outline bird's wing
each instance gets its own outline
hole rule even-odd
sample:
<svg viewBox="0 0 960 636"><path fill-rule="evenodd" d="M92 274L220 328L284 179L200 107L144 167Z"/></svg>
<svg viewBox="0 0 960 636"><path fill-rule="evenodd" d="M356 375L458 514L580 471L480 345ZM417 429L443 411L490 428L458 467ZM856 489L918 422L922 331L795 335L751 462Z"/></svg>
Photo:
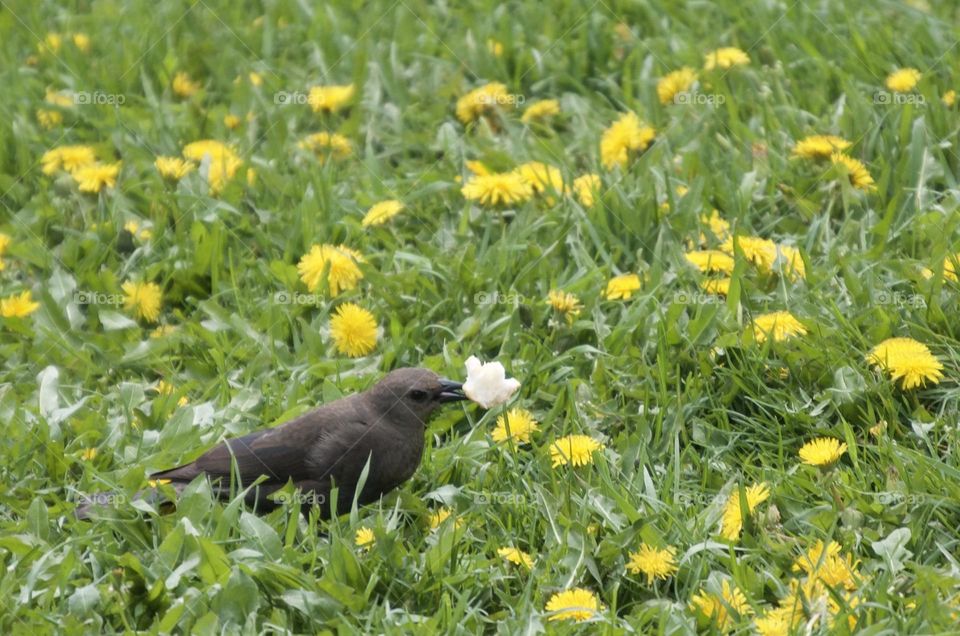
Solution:
<svg viewBox="0 0 960 636"><path fill-rule="evenodd" d="M355 422L348 426L336 426L325 429L321 438L311 451L307 459L311 478L339 487L341 500L338 510L346 510L352 501L361 476L369 460L370 468L358 500L362 505L393 489L410 477L420 462L423 445L408 435L399 434L384 422L365 423Z"/></svg>
<svg viewBox="0 0 960 636"><path fill-rule="evenodd" d="M338 440L350 438L353 431L366 429L366 424L356 410L345 405L332 409L328 405L275 428L257 431L241 437L225 440L190 463L151 475L152 479L170 479L176 481L189 481L202 474L215 478L231 478L235 464L242 484L250 483L263 476L268 484L281 486L291 479L294 483L316 479L315 471L308 463L308 459L315 455L318 449L329 445L333 454L341 445Z"/></svg>
<svg viewBox="0 0 960 636"><path fill-rule="evenodd" d="M179 481L188 481L202 474L214 478L221 477L230 478L233 474L234 461L242 483L251 482L262 476L266 477L268 482L282 484L291 479L295 482L305 478L305 459L313 441L302 435L279 435L279 429L268 429L225 441L212 448L190 463L151 475L152 479L169 479Z"/></svg>

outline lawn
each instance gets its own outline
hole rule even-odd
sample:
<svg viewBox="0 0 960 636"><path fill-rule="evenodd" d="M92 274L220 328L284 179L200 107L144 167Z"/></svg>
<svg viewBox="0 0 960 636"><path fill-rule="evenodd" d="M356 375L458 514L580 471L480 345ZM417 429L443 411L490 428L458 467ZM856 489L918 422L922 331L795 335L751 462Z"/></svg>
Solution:
<svg viewBox="0 0 960 636"><path fill-rule="evenodd" d="M533 2L122 0L13 0L0 7L0 415L0 633L240 633L950 634L960 621L960 322L960 191L958 169L960 31L955 3L608 0ZM423 460L413 479L375 503L322 520L287 489L284 505L264 516L214 497L206 480L193 481L172 511L140 490L172 495L169 484L148 482L150 473L185 463L222 439L277 425L330 401L368 388L391 369L413 365L462 381L469 356L500 361L523 386L508 403L487 410L467 402L445 406L429 423ZM88 522L73 513L93 493L108 493L112 503Z"/></svg>

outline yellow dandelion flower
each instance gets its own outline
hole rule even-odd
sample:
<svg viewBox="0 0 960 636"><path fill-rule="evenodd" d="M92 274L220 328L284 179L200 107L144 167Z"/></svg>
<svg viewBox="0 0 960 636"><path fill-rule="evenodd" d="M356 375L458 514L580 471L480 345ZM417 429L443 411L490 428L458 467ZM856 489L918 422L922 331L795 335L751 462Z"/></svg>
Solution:
<svg viewBox="0 0 960 636"><path fill-rule="evenodd" d="M647 578L647 585L651 584L657 579L667 579L677 571L677 566L675 558L676 548L672 546L660 549L642 543L639 550L629 555L629 560L626 566L627 570L634 574L644 574Z"/></svg>
<svg viewBox="0 0 960 636"><path fill-rule="evenodd" d="M739 537L742 530L743 517L740 500L740 491L738 487L731 493L724 507L720 536L731 541L736 541ZM748 487L745 492L748 509L747 514L752 514L756 507L768 499L770 495L769 487L764 483L759 483Z"/></svg>
<svg viewBox="0 0 960 636"><path fill-rule="evenodd" d="M826 467L830 466L837 462L840 458L847 450L847 445L832 438L817 438L805 444L799 451L799 456L803 463L813 466Z"/></svg>
<svg viewBox="0 0 960 636"><path fill-rule="evenodd" d="M255 87L260 87L263 83L263 76L257 72L252 71L248 73L248 79L251 85Z"/></svg>
<svg viewBox="0 0 960 636"><path fill-rule="evenodd" d="M130 220L125 223L123 227L126 231L135 237L144 240L149 240L152 236L152 231L148 228L141 229L140 224L134 220Z"/></svg>
<svg viewBox="0 0 960 636"><path fill-rule="evenodd" d="M170 383L164 380L160 380L157 384L155 388L156 394L163 396L170 395L175 392L175 387Z"/></svg>
<svg viewBox="0 0 960 636"><path fill-rule="evenodd" d="M44 101L50 104L64 108L72 108L75 104L73 95L64 92L47 89L45 94Z"/></svg>
<svg viewBox="0 0 960 636"><path fill-rule="evenodd" d="M152 323L157 322L160 314L162 302L162 292L159 286L153 282L145 283L126 281L121 287L125 295L124 302L125 309L140 318Z"/></svg>
<svg viewBox="0 0 960 636"><path fill-rule="evenodd" d="M850 590L856 589L860 580L860 576L857 567L859 562L853 560L852 554L841 556L837 555L828 557L816 568L813 574L819 581L830 588Z"/></svg>
<svg viewBox="0 0 960 636"><path fill-rule="evenodd" d="M853 143L840 137L832 135L811 135L797 142L793 149L792 156L805 159L828 159L835 153L841 153L847 150Z"/></svg>
<svg viewBox="0 0 960 636"><path fill-rule="evenodd" d="M150 332L150 338L162 338L168 336L172 334L176 331L176 327L172 325L160 325Z"/></svg>
<svg viewBox="0 0 960 636"><path fill-rule="evenodd" d="M502 56L504 49L504 47L502 43L492 38L488 38L486 42L487 49L490 53L496 57Z"/></svg>
<svg viewBox="0 0 960 636"><path fill-rule="evenodd" d="M387 200L375 204L368 210L361 222L362 227L382 225L402 211L404 207L403 203L397 200Z"/></svg>
<svg viewBox="0 0 960 636"><path fill-rule="evenodd" d="M629 273L616 276L610 279L607 284L605 291L605 297L610 300L619 299L628 299L632 297L633 293L641 288L641 282L638 274Z"/></svg>
<svg viewBox="0 0 960 636"><path fill-rule="evenodd" d="M547 303L556 311L565 315L569 322L581 313L582 308L579 299L576 295L558 290L552 290L548 292Z"/></svg>
<svg viewBox="0 0 960 636"><path fill-rule="evenodd" d="M870 427L869 431L872 436L877 437L881 437L887 428L887 424L886 420L881 420L876 424Z"/></svg>
<svg viewBox="0 0 960 636"><path fill-rule="evenodd" d="M692 251L685 254L686 260L703 272L718 272L728 274L732 274L735 264L734 259L728 254L719 250L705 250L701 251Z"/></svg>
<svg viewBox="0 0 960 636"><path fill-rule="evenodd" d="M227 158L236 156L234 149L229 145L217 140L209 139L204 139L187 144L183 149L183 156L196 162L200 162L206 160L213 162L220 162Z"/></svg>
<svg viewBox="0 0 960 636"><path fill-rule="evenodd" d="M115 187L117 178L121 167L121 162L110 164L103 164L96 162L79 168L72 173L72 177L78 185L79 192L98 193L105 187L111 188Z"/></svg>
<svg viewBox="0 0 960 636"><path fill-rule="evenodd" d="M353 303L344 303L338 307L330 322L330 335L338 351L343 354L352 357L364 356L373 350L377 341L377 323L372 313L365 309Z"/></svg>
<svg viewBox="0 0 960 636"><path fill-rule="evenodd" d="M875 182L865 165L860 161L841 153L832 153L831 160L834 166L841 166L847 176L852 187L865 191L869 191L876 190Z"/></svg>
<svg viewBox="0 0 960 636"><path fill-rule="evenodd" d="M809 607L825 609L829 619L828 626L832 631L835 616L845 609L854 610L859 604L861 599L847 591L839 591L840 600L838 600L836 590L832 591L817 577L808 577L800 581L795 579L789 582L790 590L789 594L779 601L779 606L794 611L798 618L802 618L802 608ZM852 631L856 624L856 617L851 615L848 619L848 628Z"/></svg>
<svg viewBox="0 0 960 636"><path fill-rule="evenodd" d="M458 100L456 106L456 115L461 122L466 124L476 120L496 107L514 103L504 84L496 82L487 84L470 91Z"/></svg>
<svg viewBox="0 0 960 636"><path fill-rule="evenodd" d="M753 333L755 340L759 343L764 343L769 336L776 342L784 341L797 335L805 335L807 331L806 327L801 323L788 311L776 311L759 315L752 322Z"/></svg>
<svg viewBox="0 0 960 636"><path fill-rule="evenodd" d="M691 67L685 67L669 73L660 79L657 85L657 92L659 100L663 105L671 104L678 94L689 92L697 78L696 72Z"/></svg>
<svg viewBox="0 0 960 636"><path fill-rule="evenodd" d="M797 248L788 245L778 244L777 249L780 262L782 266L782 274L792 280L801 279L805 279L806 274L804 261Z"/></svg>
<svg viewBox="0 0 960 636"><path fill-rule="evenodd" d="M365 527L361 527L356 531L354 540L355 546L369 550L375 545L375 535L372 529Z"/></svg>
<svg viewBox="0 0 960 636"><path fill-rule="evenodd" d="M437 530L446 520L450 518L453 513L449 508L442 507L431 513L428 519L428 525L431 530ZM455 527L458 528L462 526L465 521L461 518L455 518L454 523Z"/></svg>
<svg viewBox="0 0 960 636"><path fill-rule="evenodd" d="M352 144L346 137L338 133L319 132L309 135L298 145L303 149L309 150L323 157L329 157L338 160L349 157L352 153Z"/></svg>
<svg viewBox="0 0 960 636"><path fill-rule="evenodd" d="M553 594L547 603L545 609L552 614L547 617L547 621L572 620L579 622L587 621L597 616L604 608L599 599L593 592L583 588L576 588Z"/></svg>
<svg viewBox="0 0 960 636"><path fill-rule="evenodd" d="M632 112L625 112L602 134L600 146L601 160L605 168L612 169L617 166L626 167L631 152L640 152L647 149L656 136L656 132L652 127L642 124L636 114Z"/></svg>
<svg viewBox="0 0 960 636"><path fill-rule="evenodd" d="M523 567L528 570L533 567L533 559L529 554L514 547L502 547L497 550L497 554L509 562Z"/></svg>
<svg viewBox="0 0 960 636"><path fill-rule="evenodd" d="M344 108L352 99L355 93L355 88L353 84L347 85L315 86L309 90L307 101L314 112L334 113Z"/></svg>
<svg viewBox="0 0 960 636"><path fill-rule="evenodd" d="M558 100L553 99L539 100L527 107L521 117L521 122L529 124L536 120L544 119L558 115L560 112L560 105Z"/></svg>
<svg viewBox="0 0 960 636"><path fill-rule="evenodd" d="M224 124L227 128L232 130L238 128L242 121L240 117L231 113L224 116Z"/></svg>
<svg viewBox="0 0 960 636"><path fill-rule="evenodd" d="M928 381L936 385L943 377L943 365L936 356L931 353L927 346L911 338L896 337L885 340L874 347L866 356L867 362L887 371L894 382L902 379L902 389L910 389L923 385Z"/></svg>
<svg viewBox="0 0 960 636"><path fill-rule="evenodd" d="M527 162L517 167L516 171L531 187L534 193L539 194L546 192L564 193L564 187L562 175L558 168L539 162Z"/></svg>
<svg viewBox="0 0 960 636"><path fill-rule="evenodd" d="M735 254L734 243L736 240L736 245L748 260L764 272L771 272L777 257L777 245L773 241L753 236L738 236L735 241L733 237L728 237L721 246L721 250L731 255Z"/></svg>
<svg viewBox="0 0 960 636"><path fill-rule="evenodd" d="M706 279L701 282L701 289L706 293L715 295L724 296L728 296L732 278L717 278L715 279Z"/></svg>
<svg viewBox="0 0 960 636"><path fill-rule="evenodd" d="M338 246L324 244L312 246L309 252L302 257L297 266L299 274L309 291L314 292L319 288L325 273L331 295L336 296L342 291L354 289L362 278L363 274L357 264L365 261L359 252L342 245Z"/></svg>
<svg viewBox="0 0 960 636"><path fill-rule="evenodd" d="M511 439L517 444L523 444L531 442L531 435L538 430L538 423L529 411L519 408L512 408L504 415L498 416L495 427L491 435L493 440L498 443L503 443Z"/></svg>
<svg viewBox="0 0 960 636"><path fill-rule="evenodd" d="M576 178L573 182L573 189L577 198L583 206L588 208L594 206L596 194L601 190L601 180L599 175L591 173Z"/></svg>
<svg viewBox="0 0 960 636"><path fill-rule="evenodd" d="M584 466L593 462L593 454L606 448L601 442L587 435L569 435L558 439L549 447L552 460L552 466L555 468L562 465Z"/></svg>
<svg viewBox="0 0 960 636"><path fill-rule="evenodd" d="M82 145L71 145L58 147L45 152L41 159L42 165L42 172L48 176L61 169L71 173L82 167L95 163L96 159L93 147Z"/></svg>
<svg viewBox="0 0 960 636"><path fill-rule="evenodd" d="M484 176L492 174L491 170L485 166L482 162L474 160L467 160L464 164L467 170L478 176Z"/></svg>
<svg viewBox="0 0 960 636"><path fill-rule="evenodd" d="M728 69L735 66L746 65L750 63L750 59L747 53L740 49L735 47L722 47L710 52L705 55L705 60L704 69L708 71L717 68Z"/></svg>
<svg viewBox="0 0 960 636"><path fill-rule="evenodd" d="M922 76L919 70L912 68L904 68L896 70L886 77L885 84L888 90L900 93L910 92L916 87Z"/></svg>
<svg viewBox="0 0 960 636"><path fill-rule="evenodd" d="M0 233L0 256L2 256L6 253L7 249L12 242L12 238L8 235L4 233Z"/></svg>
<svg viewBox="0 0 960 636"><path fill-rule="evenodd" d="M721 241L725 241L729 235L730 229L730 223L721 217L718 210L714 209L709 217L705 215L700 218L701 222L707 226L716 239Z"/></svg>
<svg viewBox="0 0 960 636"><path fill-rule="evenodd" d="M505 173L495 173L473 176L461 189L463 196L468 200L477 201L484 206L510 205L524 202L533 196L533 187L525 178L516 171Z"/></svg>
<svg viewBox="0 0 960 636"><path fill-rule="evenodd" d="M722 583L720 595L702 590L691 598L690 607L693 612L703 616L712 621L719 631L726 632L732 628L736 621L754 613L742 591L725 579Z"/></svg>
<svg viewBox="0 0 960 636"><path fill-rule="evenodd" d="M175 74L172 83L172 90L178 97L185 98L191 97L199 91L201 87L200 83L192 80L186 72L179 72Z"/></svg>
<svg viewBox="0 0 960 636"><path fill-rule="evenodd" d="M956 102L957 94L955 90L951 89L948 90L942 95L941 100L944 106L948 108L952 108Z"/></svg>
<svg viewBox="0 0 960 636"><path fill-rule="evenodd" d="M76 48L83 53L89 53L91 46L91 41L88 35L84 33L76 33L72 35L72 40Z"/></svg>
<svg viewBox="0 0 960 636"><path fill-rule="evenodd" d="M756 618L754 622L754 626L759 636L791 636L799 626L804 617L802 605L794 607L782 606L768 610L764 615Z"/></svg>
<svg viewBox="0 0 960 636"><path fill-rule="evenodd" d="M943 274L944 278L953 282L958 282L957 269L957 264L960 263L960 253L945 256L943 263ZM929 278L933 275L931 270L925 268L924 274L925 278Z"/></svg>
<svg viewBox="0 0 960 636"><path fill-rule="evenodd" d="M98 448L91 447L83 450L80 455L81 460L86 461L92 461L97 457L98 453Z"/></svg>
<svg viewBox="0 0 960 636"><path fill-rule="evenodd" d="M46 130L50 130L62 124L63 120L63 116L61 112L55 110L43 109L38 109L36 112L36 120L39 125Z"/></svg>
<svg viewBox="0 0 960 636"><path fill-rule="evenodd" d="M181 179L195 168L194 164L177 157L163 156L158 156L154 163L155 166L162 178L173 181L177 181Z"/></svg>
<svg viewBox="0 0 960 636"><path fill-rule="evenodd" d="M50 52L55 54L59 52L62 46L62 37L59 33L53 32L49 32L45 36L43 41L38 43L38 49L41 53Z"/></svg>
<svg viewBox="0 0 960 636"><path fill-rule="evenodd" d="M236 158L229 158L222 161L214 162L209 165L207 175L207 180L209 187L210 194L215 195L219 194L236 173L237 169L242 165L242 161Z"/></svg>
<svg viewBox="0 0 960 636"><path fill-rule="evenodd" d="M183 157L207 166L206 178L211 195L218 195L234 176L243 163L232 147L219 141L207 139L194 142L186 145L183 150Z"/></svg>
<svg viewBox="0 0 960 636"><path fill-rule="evenodd" d="M831 541L825 545L822 540L818 540L804 553L796 558L791 568L793 572L804 572L809 574L815 570L822 561L820 560L839 555L842 549L841 545L835 541Z"/></svg>
<svg viewBox="0 0 960 636"><path fill-rule="evenodd" d="M39 308L39 303L34 302L32 298L32 292L28 290L18 294L16 294L0 299L0 316L7 318L18 318L25 317L31 314Z"/></svg>

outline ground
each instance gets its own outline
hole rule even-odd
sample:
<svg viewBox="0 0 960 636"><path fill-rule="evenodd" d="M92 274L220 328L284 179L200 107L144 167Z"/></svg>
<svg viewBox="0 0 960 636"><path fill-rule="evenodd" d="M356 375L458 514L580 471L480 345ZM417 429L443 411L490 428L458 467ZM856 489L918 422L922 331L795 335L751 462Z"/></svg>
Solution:
<svg viewBox="0 0 960 636"><path fill-rule="evenodd" d="M599 0L560 2L232 2L212 0L62 2L17 0L0 10L0 204L0 412L6 428L0 444L0 630L4 633L609 633L954 633L960 611L958 408L958 129L960 40L954 3ZM222 438L279 424L324 402L367 388L391 368L419 365L461 380L468 356L500 361L523 386L505 406L448 405L430 423L423 462L413 479L381 501L326 522L302 515L296 492L262 518L194 483L173 512L160 508L147 475L189 460ZM76 506L100 491L113 503L91 522L74 519Z"/></svg>

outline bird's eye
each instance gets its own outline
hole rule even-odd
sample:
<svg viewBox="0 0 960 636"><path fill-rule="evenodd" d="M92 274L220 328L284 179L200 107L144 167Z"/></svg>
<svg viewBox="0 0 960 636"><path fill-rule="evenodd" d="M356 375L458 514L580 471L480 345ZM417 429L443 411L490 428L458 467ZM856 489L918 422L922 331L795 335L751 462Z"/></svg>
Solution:
<svg viewBox="0 0 960 636"><path fill-rule="evenodd" d="M426 400L428 396L427 392L420 390L413 390L409 392L410 398L417 402L422 402Z"/></svg>

